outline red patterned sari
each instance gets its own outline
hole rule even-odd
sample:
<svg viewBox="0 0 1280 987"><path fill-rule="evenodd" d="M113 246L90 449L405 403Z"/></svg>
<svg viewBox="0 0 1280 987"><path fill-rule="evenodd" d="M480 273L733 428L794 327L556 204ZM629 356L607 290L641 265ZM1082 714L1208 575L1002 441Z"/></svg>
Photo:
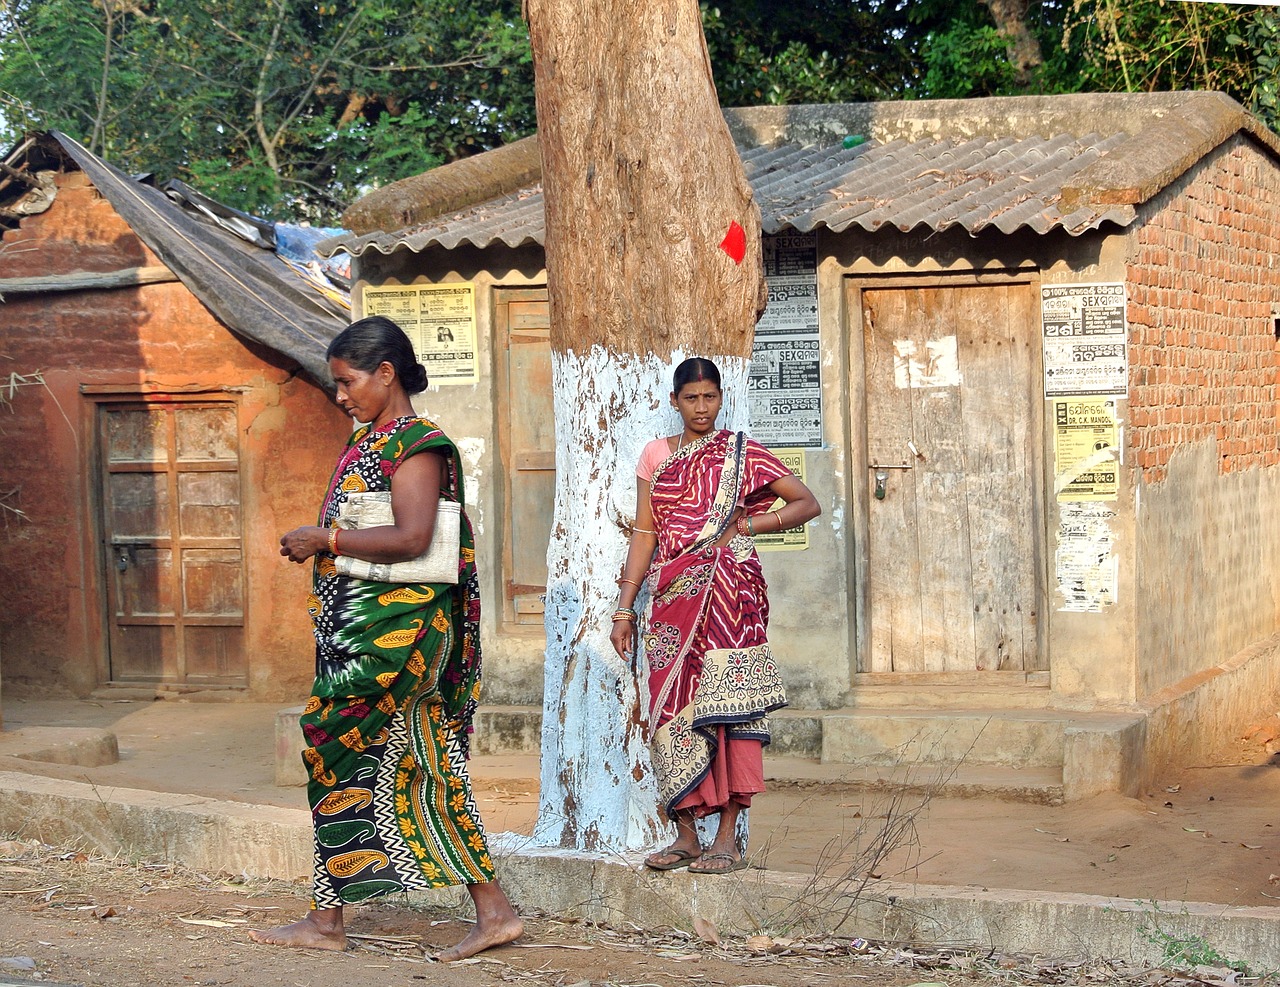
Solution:
<svg viewBox="0 0 1280 987"><path fill-rule="evenodd" d="M767 639L768 608L767 588L752 538L737 535L726 546L716 546L740 503L752 514L759 513L776 498L767 485L790 473L776 457L742 433L720 430L676 451L653 472L650 497L658 542L655 561L647 577L651 598L644 637L649 672L651 748L661 805L672 820L679 805L706 780L725 738L769 742L768 712L786 705L785 691Z"/></svg>

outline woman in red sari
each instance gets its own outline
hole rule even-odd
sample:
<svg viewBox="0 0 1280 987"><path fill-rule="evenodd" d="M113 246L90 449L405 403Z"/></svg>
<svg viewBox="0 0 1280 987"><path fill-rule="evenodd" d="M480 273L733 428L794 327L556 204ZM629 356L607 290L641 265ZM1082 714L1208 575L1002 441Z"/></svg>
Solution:
<svg viewBox="0 0 1280 987"><path fill-rule="evenodd" d="M645 579L650 592L644 640L649 673L651 750L662 810L677 824L677 838L671 845L646 857L646 865L659 871L687 867L694 873L723 874L746 867L735 836L739 814L764 787L762 747L769 742L768 713L787 704L782 682L767 640L768 608L767 589L752 536L799 526L821 513L815 497L774 455L744 434L715 427L723 400L719 372L713 362L695 357L676 368L671 402L683 421L682 433L648 443L638 465L637 511L610 640L622 658L634 654L637 618L633 605ZM700 845L695 820L719 813L718 833L709 847Z"/></svg>

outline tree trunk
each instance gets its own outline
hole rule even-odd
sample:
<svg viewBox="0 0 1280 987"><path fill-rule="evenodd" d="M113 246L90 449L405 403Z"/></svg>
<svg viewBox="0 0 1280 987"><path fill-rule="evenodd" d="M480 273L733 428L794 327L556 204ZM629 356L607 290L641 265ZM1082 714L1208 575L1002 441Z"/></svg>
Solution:
<svg viewBox="0 0 1280 987"><path fill-rule="evenodd" d="M688 356L706 356L720 363L726 388L726 423L744 428L747 414L746 386L754 325L765 303L758 210L718 105L696 0L526 0L532 46L546 215L546 247L557 440L557 490L546 603L547 654L538 843L582 849L630 850L654 844L667 825L658 815L645 735L648 710L643 674L617 659L607 639L635 500L635 463L645 441L677 431L678 420L667 404L673 366Z"/></svg>
<svg viewBox="0 0 1280 987"><path fill-rule="evenodd" d="M1025 85L1031 81L1033 74L1043 63L1042 51L1038 40L1032 32L1028 23L1029 9L1029 0L982 0L983 5L989 9L999 31L1008 39L1008 56L1014 68L1019 84Z"/></svg>

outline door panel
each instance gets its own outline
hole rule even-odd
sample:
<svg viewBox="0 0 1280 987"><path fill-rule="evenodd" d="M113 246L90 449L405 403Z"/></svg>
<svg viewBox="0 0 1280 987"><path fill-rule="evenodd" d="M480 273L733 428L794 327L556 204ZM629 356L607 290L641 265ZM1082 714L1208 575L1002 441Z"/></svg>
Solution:
<svg viewBox="0 0 1280 987"><path fill-rule="evenodd" d="M1036 399L1031 296L1026 284L930 288L863 288L861 298L866 407L868 487L865 670L875 672L962 672L1042 668L1036 626L1041 588L1036 503L1035 437L1040 405Z"/></svg>
<svg viewBox="0 0 1280 987"><path fill-rule="evenodd" d="M518 623L542 624L547 577L546 561L555 497L555 432L551 353L549 341L549 307L544 289L507 290L499 294L499 329L506 337L504 448L508 481L507 515L509 536L504 547L505 581L509 603L508 618Z"/></svg>
<svg viewBox="0 0 1280 987"><path fill-rule="evenodd" d="M244 589L239 470L235 405L228 402L159 402L99 405L99 436L108 610L109 669L112 682L245 685L247 678L243 645Z"/></svg>
<svg viewBox="0 0 1280 987"><path fill-rule="evenodd" d="M178 474L179 522L185 538L219 538L229 531L238 531L240 522L239 503L239 475L234 472L191 472Z"/></svg>

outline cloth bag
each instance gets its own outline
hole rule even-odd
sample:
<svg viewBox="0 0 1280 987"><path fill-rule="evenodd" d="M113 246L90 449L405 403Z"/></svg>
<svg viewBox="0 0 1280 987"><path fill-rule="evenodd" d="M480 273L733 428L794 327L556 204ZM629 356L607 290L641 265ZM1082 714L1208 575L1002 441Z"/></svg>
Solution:
<svg viewBox="0 0 1280 987"><path fill-rule="evenodd" d="M460 529L460 504L441 498L438 505L435 528L431 542L426 552L414 559L395 563L374 563L339 554L335 559L337 571L342 575L369 581L398 583L457 584L459 575ZM340 507L336 523L338 528L348 530L394 525L390 491L352 493Z"/></svg>

